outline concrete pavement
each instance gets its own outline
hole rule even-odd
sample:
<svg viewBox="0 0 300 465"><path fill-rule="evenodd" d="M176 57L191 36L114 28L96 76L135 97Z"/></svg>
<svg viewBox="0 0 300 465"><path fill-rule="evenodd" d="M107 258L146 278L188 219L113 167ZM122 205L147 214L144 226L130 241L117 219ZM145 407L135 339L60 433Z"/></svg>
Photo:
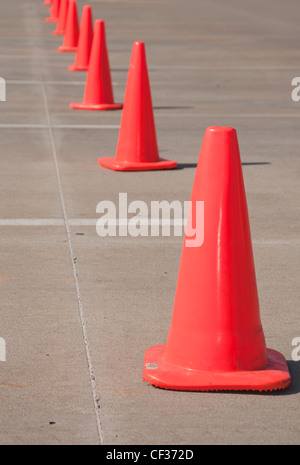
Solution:
<svg viewBox="0 0 300 465"><path fill-rule="evenodd" d="M300 104L291 100L292 78L300 74L299 28L300 10L296 0L279 1L197 0L133 0L91 1L94 19L105 19L115 102L123 101L132 45L137 39L145 42L160 156L179 162L179 170L138 173L117 173L102 168L96 163L99 156L115 156L121 112L82 112L69 109L69 102L82 100L86 73L71 73L68 69L75 55L57 53L62 38L51 35L56 26L43 21L49 12L41 0L11 0L0 13L0 74L7 82L7 101L0 103L0 244L1 252L0 271L1 313L0 336L6 341L6 362L0 362L1 409L0 444L184 445L207 444L299 444L299 362L292 359L293 339L300 336L299 317L300 277L299 136ZM103 200L118 202L119 192L128 192L128 201L189 200L204 131L209 125L234 126L238 133L250 218L263 328L268 346L285 354L291 372L292 384L286 391L271 393L184 393L156 389L142 382L144 351L152 345L165 343L170 323L182 244L181 237L101 238L96 233L97 203ZM85 3L77 0L79 14Z"/></svg>

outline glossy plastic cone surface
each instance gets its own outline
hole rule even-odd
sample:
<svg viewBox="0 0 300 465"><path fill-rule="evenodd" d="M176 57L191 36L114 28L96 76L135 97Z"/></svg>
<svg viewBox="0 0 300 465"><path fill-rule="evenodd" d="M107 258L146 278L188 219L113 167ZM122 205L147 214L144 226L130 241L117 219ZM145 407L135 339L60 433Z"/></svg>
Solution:
<svg viewBox="0 0 300 465"><path fill-rule="evenodd" d="M204 391L211 390L250 390L259 391L283 389L290 384L290 376L284 356L272 349L267 349L261 322L246 198L236 131L232 128L209 127L205 133L194 182L191 198L191 208L188 219L179 272L172 319L166 345L154 346L146 351L143 378L151 384L168 389ZM196 233L194 239L190 238L192 229L200 234L201 225L197 219L197 202L204 202L204 235L198 243Z"/></svg>
<svg viewBox="0 0 300 465"><path fill-rule="evenodd" d="M50 9L50 17L46 18L45 21L48 22L56 22L58 21L60 6L61 0L53 0L52 5Z"/></svg>
<svg viewBox="0 0 300 465"><path fill-rule="evenodd" d="M69 107L73 109L90 110L112 110L121 109L123 105L114 103L113 91L112 86L109 62L106 43L105 30L105 24L103 20L96 20L95 24L92 44L85 88L83 102L79 103L71 103Z"/></svg>
<svg viewBox="0 0 300 465"><path fill-rule="evenodd" d="M63 45L58 48L58 52L75 52L77 49L78 40L79 32L79 28L78 15L77 4L75 0L69 0L67 12L67 16L66 20L64 37L63 41Z"/></svg>
<svg viewBox="0 0 300 465"><path fill-rule="evenodd" d="M93 28L92 11L91 7L86 5L83 8L82 16L79 33L78 44L74 65L69 66L69 71L81 71L88 70L89 61L92 43L93 35Z"/></svg>
<svg viewBox="0 0 300 465"><path fill-rule="evenodd" d="M118 143L115 158L99 158L98 163L102 166L114 170L130 171L147 170L157 170L175 168L178 164L174 161L163 160L159 156L152 103L151 93L146 60L145 46L143 42L134 42L133 47L124 100L124 107L122 115Z"/></svg>
<svg viewBox="0 0 300 465"><path fill-rule="evenodd" d="M65 31L66 22L68 7L69 0L61 0L61 2L57 24L56 30L53 31L53 35L64 35Z"/></svg>

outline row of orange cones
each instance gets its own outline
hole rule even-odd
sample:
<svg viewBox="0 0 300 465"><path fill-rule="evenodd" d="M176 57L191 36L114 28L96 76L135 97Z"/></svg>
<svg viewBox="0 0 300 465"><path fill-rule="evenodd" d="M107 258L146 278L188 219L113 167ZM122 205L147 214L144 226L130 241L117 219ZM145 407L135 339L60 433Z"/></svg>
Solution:
<svg viewBox="0 0 300 465"><path fill-rule="evenodd" d="M185 239L181 259L171 325L166 345L153 346L145 352L143 379L153 385L168 389L199 391L210 390L256 390L261 391L283 389L290 385L291 380L285 357L277 351L267 348L261 323L248 213L238 142L235 129L213 126L206 130L202 145L191 196L191 213L199 201L205 203L204 243L199 247L188 247ZM100 160L100 164L115 169L155 169L144 154L138 153L136 137L145 137L139 141L143 149L156 153L156 141L149 84L143 44L135 43L130 67L116 159ZM161 163L160 168L174 167L156 159L150 159L153 165ZM189 213L187 231L193 230L193 215ZM88 72L100 62L93 58L89 65ZM142 90L142 97L136 97L136 89ZM103 23L96 22L103 35ZM139 168L144 164L148 168ZM47 4L52 0L44 0Z"/></svg>
<svg viewBox="0 0 300 465"><path fill-rule="evenodd" d="M87 70L87 74L83 102L70 103L70 108L80 110L94 110L103 111L123 109L118 143L115 158L102 158L98 160L99 164L109 169L125 171L171 169L177 166L176 161L163 160L159 155L152 104L151 92L146 59L145 46L144 42L134 42L133 47L124 99L124 104L114 102L113 92L105 32L105 24L103 20L95 20L94 31L91 7L86 4L83 8L81 21L79 26L76 0L53 0L50 17L45 20L58 23L54 34L64 34L63 44L57 50L61 52L76 52L75 63L68 68L72 71L78 71Z"/></svg>

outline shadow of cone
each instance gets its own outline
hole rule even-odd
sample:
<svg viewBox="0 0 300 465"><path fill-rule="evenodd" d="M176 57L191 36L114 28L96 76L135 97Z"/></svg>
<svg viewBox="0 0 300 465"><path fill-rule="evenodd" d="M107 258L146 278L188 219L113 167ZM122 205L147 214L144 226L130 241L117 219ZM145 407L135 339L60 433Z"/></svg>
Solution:
<svg viewBox="0 0 300 465"><path fill-rule="evenodd" d="M84 71L88 70L91 49L93 36L93 28L92 11L91 7L87 5L83 7L82 17L79 32L78 44L75 59L75 63L69 66L69 71Z"/></svg>
<svg viewBox="0 0 300 465"><path fill-rule="evenodd" d="M60 6L59 13L56 30L54 30L52 34L55 35L64 35L65 31L66 21L68 8L68 4L69 0L61 0L61 4Z"/></svg>
<svg viewBox="0 0 300 465"><path fill-rule="evenodd" d="M240 390L265 391L286 388L291 382L287 364L282 354L274 350L266 348L264 335L261 323L248 214L240 157L236 132L233 128L211 127L206 130L196 172L191 198L191 209L189 213L176 290L171 324L166 344L152 347L145 352L143 379L153 385L167 389L197 391ZM205 233L203 243L198 244L191 239L192 221L197 232L198 227L194 212L197 211L197 202L204 202L205 214L205 221L203 225Z"/></svg>
<svg viewBox="0 0 300 465"><path fill-rule="evenodd" d="M48 22L57 22L58 20L59 12L60 8L60 4L61 0L53 0L52 5L50 9L50 17L46 18L45 21Z"/></svg>
<svg viewBox="0 0 300 465"><path fill-rule="evenodd" d="M69 0L67 12L67 16L65 26L65 30L63 42L62 46L58 47L58 52L75 52L77 49L79 31L78 16L77 5L76 0Z"/></svg>
<svg viewBox="0 0 300 465"><path fill-rule="evenodd" d="M145 46L143 42L135 42L133 46L124 100L124 107L122 115L118 143L115 158L99 158L98 163L102 166L114 170L125 171L158 170L175 168L178 164L174 161L165 160L159 157L152 103L150 87L146 59Z"/></svg>
<svg viewBox="0 0 300 465"><path fill-rule="evenodd" d="M79 103L71 103L69 108L83 110L114 110L121 109L123 105L114 103L113 93L110 70L109 62L106 44L105 31L105 24L103 20L96 20L95 23L93 38L89 64L87 75L83 102Z"/></svg>

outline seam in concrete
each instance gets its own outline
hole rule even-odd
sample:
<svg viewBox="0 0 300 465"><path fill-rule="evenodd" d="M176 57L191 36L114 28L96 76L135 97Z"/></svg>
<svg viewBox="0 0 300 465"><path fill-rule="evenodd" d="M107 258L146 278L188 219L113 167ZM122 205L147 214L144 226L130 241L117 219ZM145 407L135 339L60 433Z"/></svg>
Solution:
<svg viewBox="0 0 300 465"><path fill-rule="evenodd" d="M77 272L71 239L71 238L63 192L62 185L54 139L52 130L45 85L42 79L41 81L41 85L47 120L48 124L49 134L57 178L59 192L63 214L64 222L67 235L70 254L77 297L79 311L87 360L91 385L98 432L100 445L103 445L103 436L101 423L99 413L100 406L99 399L97 395L94 371L91 360L87 335L84 317L84 312L81 297Z"/></svg>

